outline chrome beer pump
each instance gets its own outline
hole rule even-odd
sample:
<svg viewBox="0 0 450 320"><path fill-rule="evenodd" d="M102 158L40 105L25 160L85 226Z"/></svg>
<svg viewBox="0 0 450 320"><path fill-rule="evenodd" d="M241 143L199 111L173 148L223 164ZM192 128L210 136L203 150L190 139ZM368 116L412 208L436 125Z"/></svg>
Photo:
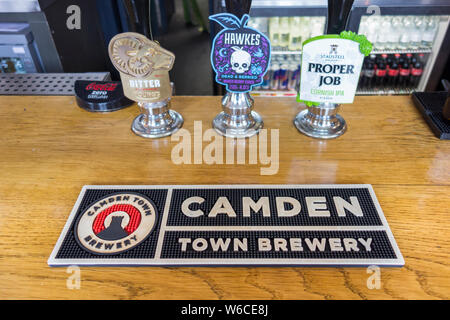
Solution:
<svg viewBox="0 0 450 320"><path fill-rule="evenodd" d="M250 137L258 133L263 127L263 119L254 109L254 100L250 94L251 88L266 73L270 58L270 41L256 30L247 27L248 15L251 5L251 0L225 0L227 13L214 15L209 18L219 23L224 29L215 37L212 52L212 64L216 74L216 81L227 86L227 92L222 100L222 112L215 117L212 126L221 135L233 138L241 138ZM239 43L227 44L227 39L237 33L247 35L253 35L253 39L260 39L258 44L247 44Z"/></svg>
<svg viewBox="0 0 450 320"><path fill-rule="evenodd" d="M242 93L227 92L222 99L222 107L223 111L216 116L213 121L213 128L220 134L227 137L236 138L241 138L250 137L258 133L263 127L263 121L261 116L253 110L254 100L248 92Z"/></svg>
<svg viewBox="0 0 450 320"><path fill-rule="evenodd" d="M306 135L314 138L329 139L336 138L344 134L347 129L347 124L343 117L338 114L340 108L339 104L329 102L309 106L295 117L294 124L299 131ZM327 34L338 34L345 30L354 0L328 0Z"/></svg>
<svg viewBox="0 0 450 320"><path fill-rule="evenodd" d="M112 62L115 67L120 73L125 96L130 99L137 102L142 113L132 122L132 131L139 136L147 138L158 138L168 136L172 134L182 127L183 123L183 119L181 115L175 111L169 109L172 92L172 89L168 72L172 69L175 59L175 55L164 49L157 43L150 40L141 34L129 32L116 35L110 42L109 47L109 55Z"/></svg>

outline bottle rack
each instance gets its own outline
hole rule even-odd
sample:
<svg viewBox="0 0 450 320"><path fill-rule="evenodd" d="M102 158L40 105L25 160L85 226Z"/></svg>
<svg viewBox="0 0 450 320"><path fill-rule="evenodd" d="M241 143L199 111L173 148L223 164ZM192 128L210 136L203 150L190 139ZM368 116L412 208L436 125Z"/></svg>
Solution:
<svg viewBox="0 0 450 320"><path fill-rule="evenodd" d="M278 49L276 49L271 52L272 55L301 55L301 51L293 51Z"/></svg>
<svg viewBox="0 0 450 320"><path fill-rule="evenodd" d="M424 54L433 52L431 47L420 47L422 48L408 49L378 49L374 48L372 52L372 54L405 54L409 53L414 54L424 53ZM300 50L296 51L292 51L285 48L278 47L274 47L273 49L272 47L272 55L301 55L302 51Z"/></svg>
<svg viewBox="0 0 450 320"><path fill-rule="evenodd" d="M405 88L403 89L368 89L364 90L358 89L355 95L370 95L368 96L377 95L409 95L417 90L414 88ZM258 97L297 97L297 91L291 90L282 91L280 90L256 90L252 91L252 95Z"/></svg>
<svg viewBox="0 0 450 320"><path fill-rule="evenodd" d="M297 91L293 90L255 90L250 93L254 96L261 97L296 97L297 95Z"/></svg>
<svg viewBox="0 0 450 320"><path fill-rule="evenodd" d="M356 93L356 95L408 95L416 91L416 88L405 88L399 89L395 88L389 89L378 89L374 88L376 89L358 89Z"/></svg>
<svg viewBox="0 0 450 320"><path fill-rule="evenodd" d="M425 54L432 53L432 48L418 48L416 49L373 49L372 54L407 54L409 53L414 54L418 54L422 53Z"/></svg>

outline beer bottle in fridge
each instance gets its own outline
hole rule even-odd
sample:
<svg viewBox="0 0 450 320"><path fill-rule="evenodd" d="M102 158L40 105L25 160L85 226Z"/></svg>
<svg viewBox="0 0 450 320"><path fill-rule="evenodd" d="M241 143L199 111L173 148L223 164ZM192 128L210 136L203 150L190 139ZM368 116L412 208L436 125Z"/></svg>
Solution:
<svg viewBox="0 0 450 320"><path fill-rule="evenodd" d="M399 68L398 64L394 61L391 65L387 73L386 83L386 87L389 89L393 89L396 88L399 74Z"/></svg>
<svg viewBox="0 0 450 320"><path fill-rule="evenodd" d="M411 68L410 83L411 87L413 88L417 88L421 77L423 72L423 67L421 63L420 62L416 62L414 66Z"/></svg>
<svg viewBox="0 0 450 320"><path fill-rule="evenodd" d="M410 66L408 62L406 61L405 60L401 66L400 65L398 81L398 86L400 89L404 89L409 87L410 71Z"/></svg>
<svg viewBox="0 0 450 320"><path fill-rule="evenodd" d="M384 83L386 76L387 71L386 69L386 65L384 62L380 62L377 66L377 68L375 72L375 87L379 89L385 88L384 87Z"/></svg>

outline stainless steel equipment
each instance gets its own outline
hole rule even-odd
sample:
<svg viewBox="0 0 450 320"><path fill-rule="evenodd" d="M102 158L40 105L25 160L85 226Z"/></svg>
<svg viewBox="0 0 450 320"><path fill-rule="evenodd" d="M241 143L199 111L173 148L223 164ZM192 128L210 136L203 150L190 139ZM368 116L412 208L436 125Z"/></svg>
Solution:
<svg viewBox="0 0 450 320"><path fill-rule="evenodd" d="M347 124L343 118L337 114L340 107L340 104L330 103L322 103L317 106L311 106L301 112L295 117L294 124L299 131L306 135L314 138L329 139L336 138L344 134L347 128ZM338 34L346 29L348 19L354 0L328 0L327 34Z"/></svg>
<svg viewBox="0 0 450 320"><path fill-rule="evenodd" d="M222 104L223 110L213 121L213 128L220 134L227 137L238 138L250 137L258 133L263 127L263 121L261 116L257 112L253 111L254 100L249 93L235 93L229 92L222 98Z"/></svg>
<svg viewBox="0 0 450 320"><path fill-rule="evenodd" d="M212 126L218 133L224 136L234 138L242 138L254 136L263 128L263 121L261 116L253 110L254 105L254 101L249 92L227 92L222 100L222 105L223 111L214 118ZM226 0L225 5L228 13L234 14L237 18L241 19L243 15L249 13L252 1L250 0Z"/></svg>

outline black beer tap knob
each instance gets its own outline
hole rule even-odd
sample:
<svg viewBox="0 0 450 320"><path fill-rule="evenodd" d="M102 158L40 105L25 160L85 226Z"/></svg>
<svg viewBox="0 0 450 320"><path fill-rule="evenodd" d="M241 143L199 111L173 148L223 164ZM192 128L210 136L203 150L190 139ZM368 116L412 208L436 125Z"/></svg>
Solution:
<svg viewBox="0 0 450 320"><path fill-rule="evenodd" d="M241 19L244 14L248 14L251 6L252 0L225 0L225 1L227 12L232 14Z"/></svg>
<svg viewBox="0 0 450 320"><path fill-rule="evenodd" d="M129 23L130 30L134 32L140 33L148 38L152 38L151 32L150 19L150 2L147 0L122 0L127 12Z"/></svg>
<svg viewBox="0 0 450 320"><path fill-rule="evenodd" d="M346 29L347 24L350 12L352 8L354 0L328 0L328 14L326 34L339 34Z"/></svg>

